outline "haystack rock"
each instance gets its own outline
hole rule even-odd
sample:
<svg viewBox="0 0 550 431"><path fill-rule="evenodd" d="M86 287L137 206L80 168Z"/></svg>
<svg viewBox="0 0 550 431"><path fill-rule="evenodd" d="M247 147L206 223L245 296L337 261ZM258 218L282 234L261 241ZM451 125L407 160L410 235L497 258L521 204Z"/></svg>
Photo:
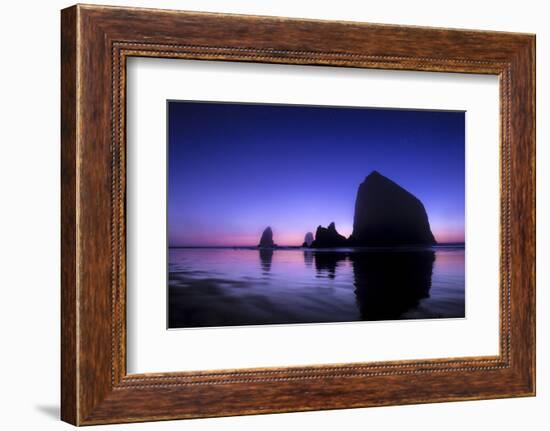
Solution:
<svg viewBox="0 0 550 431"><path fill-rule="evenodd" d="M302 247L311 247L312 244L314 240L313 234L311 232L307 232L309 233L306 233Z"/></svg>
<svg viewBox="0 0 550 431"><path fill-rule="evenodd" d="M421 201L409 192L377 171L372 171L359 187L356 199L353 232L349 239L351 244L355 246L393 246L416 245L432 245L437 243L431 231L427 213Z"/></svg>
<svg viewBox="0 0 550 431"><path fill-rule="evenodd" d="M335 227L335 223L333 221L327 228L321 227L323 226L318 226L316 231L315 238L312 244L312 247L339 247L348 245L348 240L343 236L338 233Z"/></svg>
<svg viewBox="0 0 550 431"><path fill-rule="evenodd" d="M263 232L258 247L265 248L271 248L276 247L276 245L273 241L273 234L272 229L268 226Z"/></svg>

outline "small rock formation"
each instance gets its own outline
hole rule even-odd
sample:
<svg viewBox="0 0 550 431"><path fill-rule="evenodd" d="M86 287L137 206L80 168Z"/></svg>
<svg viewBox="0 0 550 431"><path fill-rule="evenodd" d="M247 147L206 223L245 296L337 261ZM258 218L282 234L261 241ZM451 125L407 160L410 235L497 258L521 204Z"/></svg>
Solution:
<svg viewBox="0 0 550 431"><path fill-rule="evenodd" d="M359 186L356 199L353 232L349 239L352 246L392 246L415 245L430 245L437 244L431 230L427 214L423 205L420 200L397 184L374 170Z"/></svg>
<svg viewBox="0 0 550 431"><path fill-rule="evenodd" d="M307 232L304 239L304 243L303 243L302 247L311 247L312 244L314 240L313 234L311 232Z"/></svg>
<svg viewBox="0 0 550 431"><path fill-rule="evenodd" d="M312 243L311 247L339 247L348 245L348 240L343 236L338 233L335 227L335 223L333 222L326 228L318 225L315 236L315 239Z"/></svg>
<svg viewBox="0 0 550 431"><path fill-rule="evenodd" d="M271 227L268 226L263 232L258 247L263 248L272 248L276 247L276 245L273 241L273 233Z"/></svg>

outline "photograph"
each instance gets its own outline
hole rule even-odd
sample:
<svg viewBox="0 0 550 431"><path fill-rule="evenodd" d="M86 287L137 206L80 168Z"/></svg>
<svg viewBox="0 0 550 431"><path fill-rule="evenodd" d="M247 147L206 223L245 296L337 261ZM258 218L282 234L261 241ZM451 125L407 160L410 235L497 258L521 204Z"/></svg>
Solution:
<svg viewBox="0 0 550 431"><path fill-rule="evenodd" d="M21 154L3 156L7 195L4 243L8 255L4 325L8 336L7 391L10 401L5 429L58 429L62 427L119 424L120 428L169 429L193 428L254 430L311 429L417 428L427 431L475 429L484 421L503 431L546 423L549 399L540 388L550 382L543 372L547 324L536 286L544 286L544 237L540 224L549 194L535 196L550 172L541 168L535 138L545 130L545 93L544 52L550 33L542 2L462 4L451 12L432 0L430 4L338 2L321 8L293 1L231 3L202 1L183 7L147 1L137 5L125 0L115 5L36 3L32 14L15 2L7 3L5 25L10 67L3 68L7 111L22 118L5 122L7 150Z"/></svg>
<svg viewBox="0 0 550 431"><path fill-rule="evenodd" d="M262 325L465 318L465 112L440 110L167 100L167 240L168 248L167 329Z"/></svg>

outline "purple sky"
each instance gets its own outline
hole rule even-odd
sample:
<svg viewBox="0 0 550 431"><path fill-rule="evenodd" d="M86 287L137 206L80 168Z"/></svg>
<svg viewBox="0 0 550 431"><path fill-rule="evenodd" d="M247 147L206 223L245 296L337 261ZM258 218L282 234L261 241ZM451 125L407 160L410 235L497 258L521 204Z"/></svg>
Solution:
<svg viewBox="0 0 550 431"><path fill-rule="evenodd" d="M168 192L168 236L170 246L257 246L263 229L272 226L275 242L280 245L301 245L306 232L314 232L318 225L326 226L334 221L339 232L347 237L351 234L354 204L358 186L372 170L377 170L415 195L424 203L437 242L456 242L464 240L465 183L464 146L465 117L463 112L426 111L273 105L185 102L168 101L168 137L169 153Z"/></svg>

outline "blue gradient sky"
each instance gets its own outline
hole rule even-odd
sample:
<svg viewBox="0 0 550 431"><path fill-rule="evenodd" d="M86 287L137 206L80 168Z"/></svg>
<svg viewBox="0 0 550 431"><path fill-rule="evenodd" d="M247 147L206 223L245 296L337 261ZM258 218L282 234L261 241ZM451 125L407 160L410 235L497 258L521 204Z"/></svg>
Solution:
<svg viewBox="0 0 550 431"><path fill-rule="evenodd" d="M318 224L325 226L334 221L339 232L347 237L351 234L355 199L358 186L372 170L377 170L417 196L425 205L433 232L438 242L464 241L465 183L465 116L463 112L424 111L270 105L203 103L169 101L168 106L169 150L168 195L168 232L169 246L209 246L256 245L265 226L272 226L275 242L280 245L300 245L307 231L314 232Z"/></svg>

